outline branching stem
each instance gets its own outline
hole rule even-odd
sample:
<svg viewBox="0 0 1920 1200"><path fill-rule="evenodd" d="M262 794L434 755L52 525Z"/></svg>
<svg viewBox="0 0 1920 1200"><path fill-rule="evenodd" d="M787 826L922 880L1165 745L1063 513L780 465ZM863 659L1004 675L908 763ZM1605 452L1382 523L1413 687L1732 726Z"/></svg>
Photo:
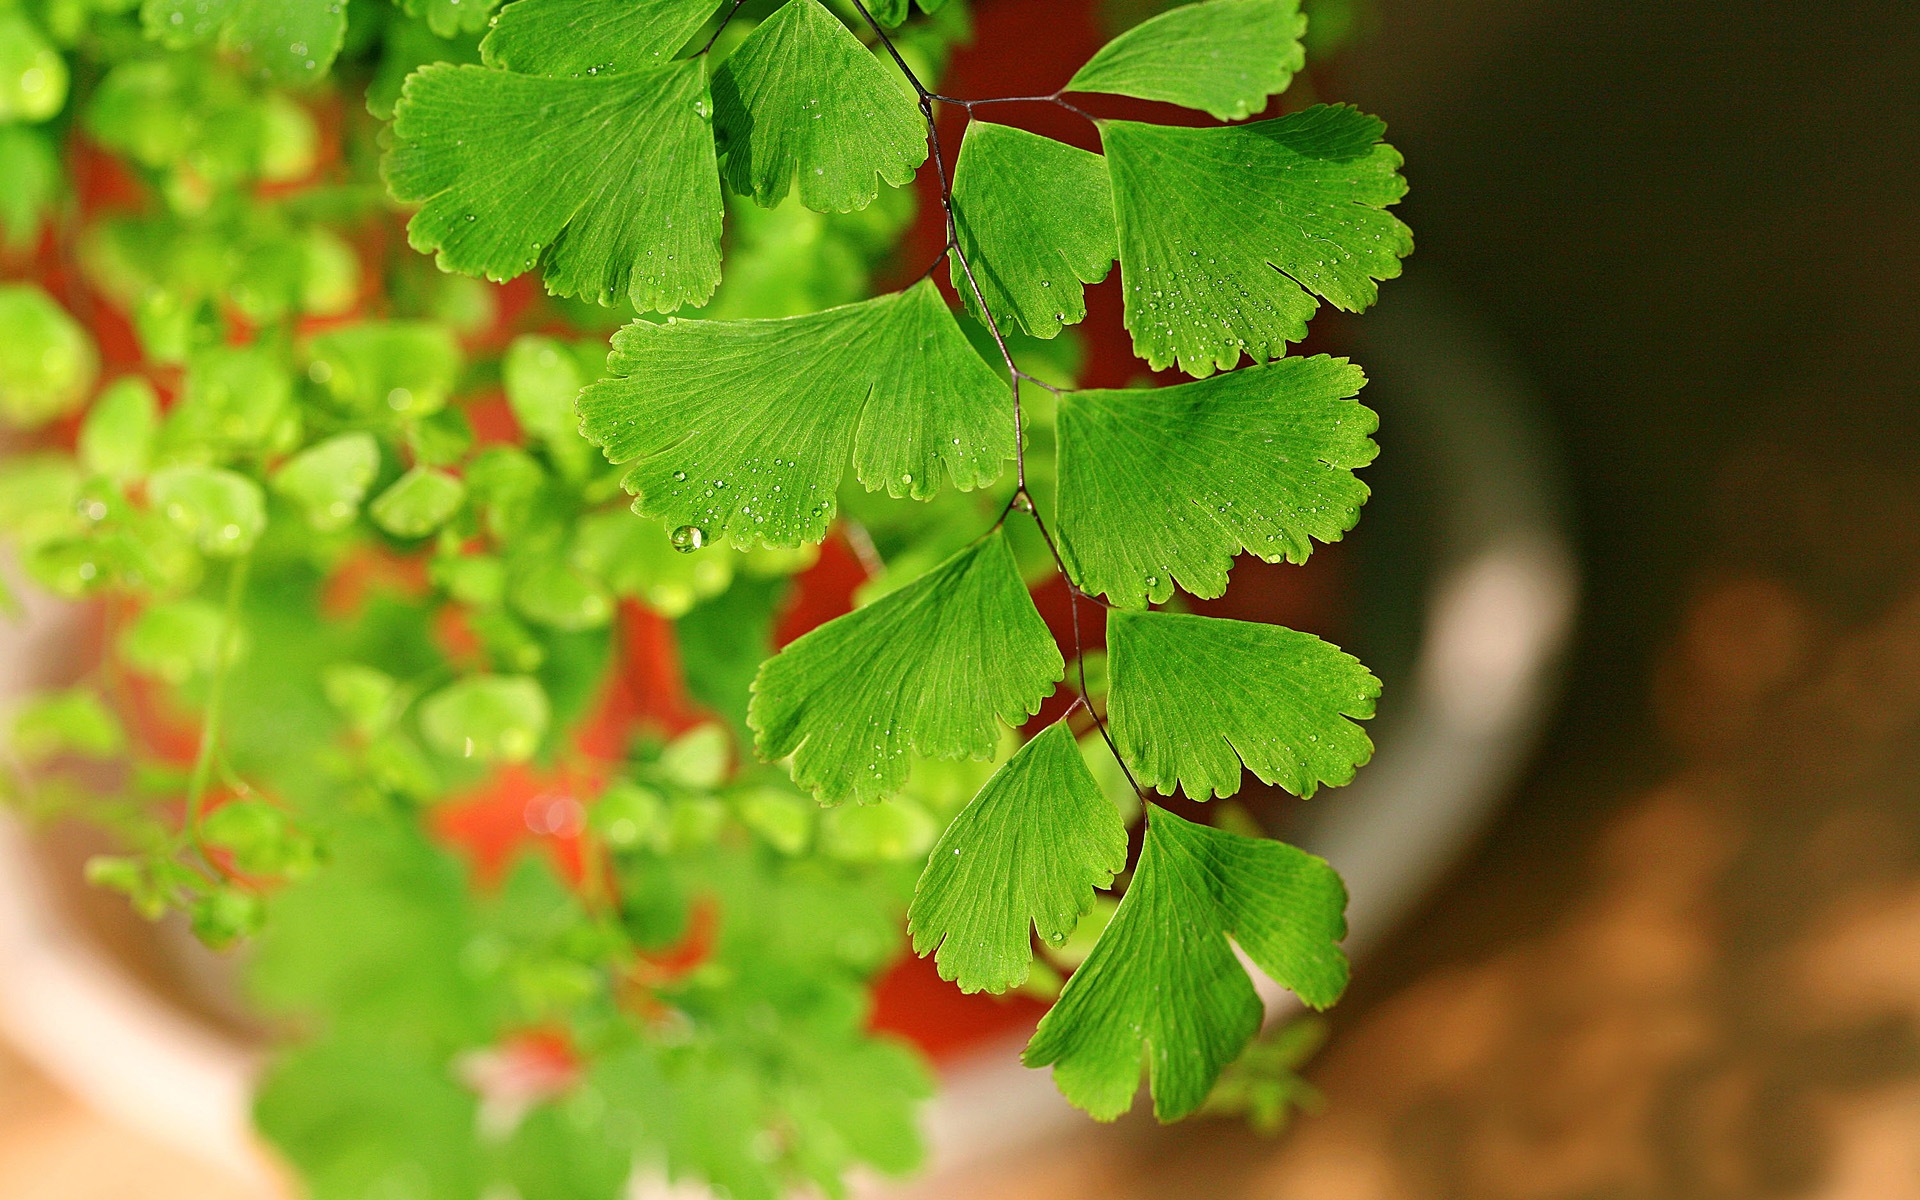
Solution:
<svg viewBox="0 0 1920 1200"><path fill-rule="evenodd" d="M993 525L998 528L1015 508L1030 515L1062 577L1068 584L1072 640L1080 695L1109 749L1136 792L1145 796L1121 754L1102 714L1096 710L1087 694L1084 648L1078 609L1083 599L1103 604L1076 584L1029 490L1024 458L1024 422L1020 392L1021 382L1030 382L1059 397L1065 390L1020 370L989 306L960 240L951 180L946 168L934 107L935 103L950 103L971 115L973 107L991 103L1036 102L1054 103L1091 121L1096 118L1061 98L1060 90L1048 96L1010 97L967 101L938 94L926 88L862 0L851 1L913 88L928 132L930 155L936 167L947 244L921 279L927 278L949 254L959 265L977 310L998 348L1008 375L1015 432L1016 489Z"/></svg>

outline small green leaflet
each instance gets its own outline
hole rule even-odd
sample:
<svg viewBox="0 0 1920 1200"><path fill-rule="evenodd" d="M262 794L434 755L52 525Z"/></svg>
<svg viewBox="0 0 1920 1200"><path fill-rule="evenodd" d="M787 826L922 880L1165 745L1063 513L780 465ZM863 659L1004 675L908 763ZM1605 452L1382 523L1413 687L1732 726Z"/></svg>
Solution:
<svg viewBox="0 0 1920 1200"><path fill-rule="evenodd" d="M352 522L380 467L379 447L373 435L363 430L339 434L312 445L277 468L269 480L274 491L295 503L313 528L323 532L341 529Z"/></svg>
<svg viewBox="0 0 1920 1200"><path fill-rule="evenodd" d="M1118 253L1110 183L1101 156L1012 127L976 120L969 122L955 168L953 198L959 245L996 321L1012 321L1037 338L1054 338L1063 325L1078 324L1085 316L1083 285L1103 281ZM979 309L958 257L950 264L953 286L977 317Z"/></svg>
<svg viewBox="0 0 1920 1200"><path fill-rule="evenodd" d="M926 127L910 93L818 0L791 0L752 32L717 71L713 80L714 124L726 150L725 174L733 190L771 208L786 196L797 175L801 203L816 211L846 212L867 207L879 191L876 176L895 188L908 183L928 153Z"/></svg>
<svg viewBox="0 0 1920 1200"><path fill-rule="evenodd" d="M457 513L466 500L466 488L462 481L451 473L427 466L415 466L387 487L370 505L370 515L376 525L397 538L422 538L437 529Z"/></svg>
<svg viewBox="0 0 1920 1200"><path fill-rule="evenodd" d="M719 281L722 208L703 62L691 61L654 69L578 78L547 78L469 65L431 64L409 76L397 107L384 171L395 199L422 205L408 223L409 243L422 252L433 251L441 268L505 281L541 265L548 291L609 304L624 294L640 311L669 311L707 301Z"/></svg>
<svg viewBox="0 0 1920 1200"><path fill-rule="evenodd" d="M518 0L502 9L480 47L484 63L520 73L562 77L595 76L668 65L673 55L688 44L715 11L713 0L626 0L612 13L604 0Z"/></svg>
<svg viewBox="0 0 1920 1200"><path fill-rule="evenodd" d="M1251 981L1226 940L1229 936L1262 971L1317 1009L1334 1003L1346 987L1349 966L1337 943L1345 936L1345 889L1325 861L1277 841L1241 836L1185 821L1151 804L1147 837L1126 895L1086 962L1073 974L1022 1056L1029 1067L1053 1066L1056 1083L1068 1099L1102 1121L1126 1112L1138 1087L1141 1057L1146 1052L1155 1113L1162 1122L1176 1120L1198 1109L1221 1071L1258 1031L1263 1010Z"/></svg>
<svg viewBox="0 0 1920 1200"><path fill-rule="evenodd" d="M77 455L89 471L124 480L142 476L150 464L160 420L159 398L150 384L139 376L124 376L108 386L92 404L78 433Z"/></svg>
<svg viewBox="0 0 1920 1200"><path fill-rule="evenodd" d="M760 667L748 715L760 757L770 761L793 755L793 780L826 803L871 803L899 789L909 776L909 750L921 757L991 759L999 736L996 717L1014 727L1026 721L1064 675L1064 662L1022 581L1004 534L997 529L909 585L807 633Z"/></svg>
<svg viewBox="0 0 1920 1200"><path fill-rule="evenodd" d="M552 711L547 695L535 678L515 675L476 675L455 682L429 696L420 706L420 726L429 743L447 755L518 763L530 757L545 735Z"/></svg>
<svg viewBox="0 0 1920 1200"><path fill-rule="evenodd" d="M912 6L916 4L922 12L930 14L940 9L946 0L868 0L865 6L875 19L890 28L903 24L910 14Z"/></svg>
<svg viewBox="0 0 1920 1200"><path fill-rule="evenodd" d="M1342 310L1359 312L1375 301L1378 280L1395 277L1412 246L1411 231L1384 209L1405 195L1398 152L1379 140L1385 124L1350 107L1321 105L1277 120L1195 130L1112 120L1101 125L1119 230L1126 319L1137 353L1157 370L1173 364L1198 377L1235 366L1243 353L1257 362L1280 356L1288 342L1301 340L1320 296Z"/></svg>
<svg viewBox="0 0 1920 1200"><path fill-rule="evenodd" d="M1108 612L1109 729L1137 781L1168 795L1178 786L1190 799L1232 796L1240 786L1242 761L1261 780L1306 798L1322 784L1344 785L1371 756L1372 742L1354 721L1371 718L1381 685L1358 660L1317 637L1274 625L1182 614L1115 609Z"/></svg>
<svg viewBox="0 0 1920 1200"><path fill-rule="evenodd" d="M1094 780L1066 723L1055 722L1020 749L953 820L931 853L908 915L915 953L924 956L936 948L939 973L966 991L1001 992L1026 980L1032 959L1031 930L1054 945L1062 944L1092 905L1096 888L1105 888L1126 863L1127 837L1118 812Z"/></svg>
<svg viewBox="0 0 1920 1200"><path fill-rule="evenodd" d="M1285 358L1203 380L1159 389L1073 392L1062 398L1058 415L1059 537L1063 555L1078 585L1132 609L1168 600L1177 584L1200 598L1224 595L1233 556L1244 549L1268 561L1305 562L1313 539L1336 541L1356 522L1369 488L1352 474L1376 455L1376 415L1351 399L1366 381L1360 369L1339 358Z"/></svg>
<svg viewBox="0 0 1920 1200"><path fill-rule="evenodd" d="M587 387L578 402L582 430L615 463L635 462L624 482L640 513L744 547L757 541L787 547L823 539L836 511L835 494L850 455L856 475L867 488L926 500L948 480L963 490L991 484L1014 454L1014 431L1004 386L969 344L930 279L907 290L811 314L773 320L634 322L614 335L607 379Z"/></svg>
<svg viewBox="0 0 1920 1200"><path fill-rule="evenodd" d="M149 479L148 494L155 510L163 514L173 525L192 538L202 553L215 557L237 557L249 551L266 526L264 494L257 483L243 475L225 469L195 466L179 466L157 472Z"/></svg>
<svg viewBox="0 0 1920 1200"><path fill-rule="evenodd" d="M1263 108L1268 97L1283 91L1306 62L1301 40L1307 20L1298 10L1298 0L1205 0L1175 8L1134 27L1105 45L1074 76L1063 90L1125 95L1201 109L1222 121L1240 120Z"/></svg>
<svg viewBox="0 0 1920 1200"><path fill-rule="evenodd" d="M341 46L347 24L345 0L145 0L140 6L140 19L147 36L174 50L218 38L221 49L247 56L266 80L285 85L312 83L325 75Z"/></svg>

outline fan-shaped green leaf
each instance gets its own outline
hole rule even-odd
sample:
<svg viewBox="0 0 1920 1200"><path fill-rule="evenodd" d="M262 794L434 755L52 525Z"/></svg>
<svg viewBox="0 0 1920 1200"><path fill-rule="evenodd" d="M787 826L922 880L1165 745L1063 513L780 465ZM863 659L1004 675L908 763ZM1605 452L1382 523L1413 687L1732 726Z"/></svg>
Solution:
<svg viewBox="0 0 1920 1200"><path fill-rule="evenodd" d="M0 284L0 422L25 427L39 426L80 406L93 383L98 369L98 355L90 338L77 320L35 284Z"/></svg>
<svg viewBox="0 0 1920 1200"><path fill-rule="evenodd" d="M640 310L669 311L710 298L719 278L722 211L703 64L694 60L656 69L577 78L544 78L468 65L432 64L409 76L396 110L385 174L396 199L421 205L408 224L409 242L420 251L434 251L442 268L504 281L541 265L548 291L608 303L623 294Z"/></svg>
<svg viewBox="0 0 1920 1200"><path fill-rule="evenodd" d="M476 675L451 683L421 702L420 727L431 745L452 756L518 762L530 757L544 736L551 715L548 696L534 678L515 675Z"/></svg>
<svg viewBox="0 0 1920 1200"><path fill-rule="evenodd" d="M968 126L955 168L953 197L959 244L992 314L1003 326L1012 321L1036 337L1053 338L1063 326L1085 319L1084 285L1104 280L1118 252L1109 180L1102 157L1019 129L976 120ZM979 308L957 257L950 265L954 288L977 317Z"/></svg>
<svg viewBox="0 0 1920 1200"><path fill-rule="evenodd" d="M930 14L941 8L946 0L869 0L865 6L875 19L890 28L895 27L905 22L916 3L921 12Z"/></svg>
<svg viewBox="0 0 1920 1200"><path fill-rule="evenodd" d="M1378 448L1368 435L1378 426L1374 413L1351 400L1365 382L1362 371L1339 358L1286 358L1200 381L1159 389L1073 392L1062 398L1058 418L1060 549L1077 584L1129 608L1166 601L1177 584L1198 597L1223 595L1234 555L1244 549L1268 561L1305 561L1313 538L1333 542L1354 525L1369 489L1352 472L1372 461Z"/></svg>
<svg viewBox="0 0 1920 1200"><path fill-rule="evenodd" d="M712 0L626 0L612 12L605 0L518 0L503 7L480 47L483 62L519 73L563 77L596 76L666 65L705 24L716 8Z"/></svg>
<svg viewBox="0 0 1920 1200"><path fill-rule="evenodd" d="M1305 798L1323 784L1342 785L1370 758L1373 744L1354 721L1371 718L1380 684L1358 660L1314 636L1273 625L1180 614L1113 610L1108 615L1110 694L1109 729L1138 782L1169 795L1178 787L1194 800L1233 795L1240 787L1242 763L1262 780Z"/></svg>
<svg viewBox="0 0 1920 1200"><path fill-rule="evenodd" d="M352 521L379 471L380 455L375 437L364 431L353 431L332 436L306 449L275 470L270 480L273 489L299 506L311 526L324 532L343 528Z"/></svg>
<svg viewBox="0 0 1920 1200"><path fill-rule="evenodd" d="M1191 129L1112 121L1100 127L1113 187L1125 297L1125 317L1137 353L1158 370L1172 363L1197 376L1232 367L1244 354L1257 362L1278 356L1302 337L1320 296L1344 311L1360 311L1376 299L1376 281L1396 276L1413 243L1408 229L1384 209L1405 194L1398 153L1379 140L1384 124L1347 106L1318 106L1283 118L1240 126Z"/></svg>
<svg viewBox="0 0 1920 1200"><path fill-rule="evenodd" d="M1130 29L1102 47L1073 77L1064 90L1125 95L1201 109L1223 121L1240 120L1263 108L1269 96L1282 92L1306 62L1301 40L1307 24L1296 0L1204 0L1174 8Z"/></svg>
<svg viewBox="0 0 1920 1200"><path fill-rule="evenodd" d="M813 210L844 212L866 207L879 191L876 176L895 188L909 182L927 154L927 130L912 98L895 75L816 0L790 0L752 32L716 72L712 85L715 128L725 144L725 175L732 189L770 207L785 197L797 176L800 201Z"/></svg>
<svg viewBox="0 0 1920 1200"><path fill-rule="evenodd" d="M1223 1067L1236 1058L1260 1026L1262 1007L1251 981L1226 940L1229 936L1261 970L1317 1009L1332 1004L1347 985L1348 965L1338 943L1345 935L1345 889L1326 862L1283 843L1224 832L1183 820L1151 805L1148 834L1126 896L1087 960L1072 976L1022 1055L1029 1067L1053 1065L1056 1084L1069 1099L1103 1121L1126 1112L1138 1087L1143 1051L1147 1058L1155 1115L1164 1122L1184 1117L1202 1104Z"/></svg>
<svg viewBox="0 0 1920 1200"><path fill-rule="evenodd" d="M1064 662L1025 588L1003 533L997 530L905 587L809 632L762 665L755 681L748 717L760 756L770 761L793 754L793 779L827 803L871 803L902 787L909 773L908 751L926 758L992 758L998 737L996 718L1016 727L1032 714L1064 673Z"/></svg>
<svg viewBox="0 0 1920 1200"><path fill-rule="evenodd" d="M415 466L386 488L371 504L369 514L376 525L396 537L417 538L432 533L459 511L466 498L466 487L459 478L445 471L425 466Z"/></svg>
<svg viewBox="0 0 1920 1200"><path fill-rule="evenodd" d="M265 79L284 84L312 83L327 72L342 43L347 25L344 0L145 0L140 6L140 19L147 35L174 49L210 41L217 36L222 49L246 55Z"/></svg>
<svg viewBox="0 0 1920 1200"><path fill-rule="evenodd" d="M234 557L247 553L266 526L264 495L258 484L248 477L229 470L196 466L180 466L156 472L148 482L148 495L155 509L191 538L203 553L215 557Z"/></svg>
<svg viewBox="0 0 1920 1200"><path fill-rule="evenodd" d="M82 463L91 471L117 479L135 478L145 473L151 460L160 420L159 399L152 386L142 377L126 375L105 389L90 408L79 432L77 450Z"/></svg>
<svg viewBox="0 0 1920 1200"><path fill-rule="evenodd" d="M908 916L916 954L934 952L941 977L957 981L963 991L1001 992L1025 981L1031 968L1033 931L1054 945L1062 944L1092 905L1096 888L1105 888L1126 863L1127 837L1118 812L1093 778L1066 723L1055 722L1020 749L952 821L929 857Z"/></svg>
<svg viewBox="0 0 1920 1200"><path fill-rule="evenodd" d="M700 540L790 546L823 539L835 512L835 493L849 458L866 488L925 500L947 480L965 490L991 483L1014 453L1013 426L1006 392L963 335L930 279L906 291L798 317L769 320L635 322L615 334L607 369L617 377L590 385L578 400L583 432L615 463L636 462L624 481L640 513L703 532Z"/></svg>

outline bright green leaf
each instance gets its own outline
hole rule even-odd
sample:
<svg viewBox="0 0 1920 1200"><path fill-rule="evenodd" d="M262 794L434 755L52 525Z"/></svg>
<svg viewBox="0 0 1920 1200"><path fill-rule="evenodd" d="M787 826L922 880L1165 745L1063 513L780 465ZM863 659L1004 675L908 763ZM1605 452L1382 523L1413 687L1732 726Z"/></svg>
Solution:
<svg viewBox="0 0 1920 1200"><path fill-rule="evenodd" d="M0 10L0 124L18 122L35 123L53 117L64 107L68 92L69 75L66 61L47 40L37 25L13 5Z"/></svg>
<svg viewBox="0 0 1920 1200"><path fill-rule="evenodd" d="M535 679L524 676L477 675L455 682L429 696L420 706L420 726L429 743L450 756L512 762L523 761L531 756L545 734L551 711L546 693Z"/></svg>
<svg viewBox="0 0 1920 1200"><path fill-rule="evenodd" d="M592 576L562 561L547 559L522 562L509 572L508 598L517 612L532 623L564 631L577 631L604 627L613 616L614 602L609 590Z"/></svg>
<svg viewBox="0 0 1920 1200"><path fill-rule="evenodd" d="M953 820L930 855L908 915L914 949L921 957L935 950L940 976L956 981L963 991L1001 992L1026 980L1031 963L1033 931L1052 944L1062 944L1092 905L1096 888L1105 888L1126 864L1127 838L1117 812L1088 771L1067 724L1057 721L1026 744Z"/></svg>
<svg viewBox="0 0 1920 1200"><path fill-rule="evenodd" d="M895 27L905 22L915 5L924 13L932 14L943 6L946 0L869 0L865 7L880 22L890 28Z"/></svg>
<svg viewBox="0 0 1920 1200"><path fill-rule="evenodd" d="M183 466L156 472L149 481L148 494L154 508L194 541L202 552L213 557L236 557L249 551L266 525L265 496L260 486L248 477L222 468Z"/></svg>
<svg viewBox="0 0 1920 1200"><path fill-rule="evenodd" d="M700 601L727 591L740 557L719 547L690 553L675 549L665 527L629 511L613 510L584 516L576 526L572 558L574 564L603 580L616 594L634 597L659 614L672 618L684 617Z"/></svg>
<svg viewBox="0 0 1920 1200"><path fill-rule="evenodd" d="M330 664L321 670L320 681L328 702L356 731L369 735L383 731L391 722L395 698L399 693L399 684L388 673L360 663L339 662Z"/></svg>
<svg viewBox="0 0 1920 1200"><path fill-rule="evenodd" d="M322 385L338 404L356 413L422 417L441 410L456 384L463 359L456 339L446 325L422 321L366 321L317 336L310 346L309 377Z"/></svg>
<svg viewBox="0 0 1920 1200"><path fill-rule="evenodd" d="M161 438L164 449L172 458L210 458L226 461L277 449L298 437L299 420L293 398L292 381L281 357L259 346L213 346L195 353L189 362L183 395L165 417Z"/></svg>
<svg viewBox="0 0 1920 1200"><path fill-rule="evenodd" d="M246 56L264 78L277 83L296 85L315 81L326 73L341 46L346 28L346 6L343 0L142 0L140 18L147 35L176 50L218 38L222 49Z"/></svg>
<svg viewBox="0 0 1920 1200"><path fill-rule="evenodd" d="M579 441L575 400L589 379L568 345L554 338L537 335L522 335L511 343L501 362L502 383L516 421L529 437L550 443Z"/></svg>
<svg viewBox="0 0 1920 1200"><path fill-rule="evenodd" d="M422 206L408 224L409 241L417 250L434 252L441 268L505 281L541 265L548 291L609 303L623 294L641 311L669 311L710 298L719 278L722 210L703 61L692 61L657 69L579 78L544 78L473 66L432 64L410 75L397 108L385 173L395 198Z"/></svg>
<svg viewBox="0 0 1920 1200"><path fill-rule="evenodd" d="M769 207L781 202L797 177L801 203L817 211L845 212L866 207L879 191L876 176L895 188L907 184L928 153L925 121L896 76L817 0L789 0L758 26L720 67L713 80L714 124L726 150L725 174L732 189Z"/></svg>
<svg viewBox="0 0 1920 1200"><path fill-rule="evenodd" d="M379 446L373 435L364 431L350 431L317 442L275 469L270 479L273 490L299 506L311 527L321 531L339 530L352 522L377 474L380 463Z"/></svg>
<svg viewBox="0 0 1920 1200"><path fill-rule="evenodd" d="M377 526L396 537L407 538L423 537L437 529L457 513L465 501L466 489L458 477L436 468L415 466L384 490L370 505L369 514Z"/></svg>
<svg viewBox="0 0 1920 1200"><path fill-rule="evenodd" d="M615 463L636 462L624 481L640 513L702 532L702 540L787 547L824 538L836 510L835 494L848 458L867 489L929 499L947 479L963 490L993 482L1015 452L1009 397L967 341L930 279L907 290L809 315L775 320L635 322L616 333L607 369L617 377L588 386L579 401L583 430Z"/></svg>
<svg viewBox="0 0 1920 1200"><path fill-rule="evenodd" d="M1242 762L1259 778L1304 798L1323 784L1344 785L1371 756L1372 742L1354 721L1371 718L1381 685L1358 660L1316 637L1274 625L1169 613L1113 610L1108 613L1110 696L1109 727L1136 780L1169 795L1177 788L1196 800L1233 795L1240 787Z"/></svg>
<svg viewBox="0 0 1920 1200"><path fill-rule="evenodd" d="M700 790L711 790L719 787L729 775L732 762L731 745L725 730L717 724L705 724L692 729L676 738L663 749L658 767L664 776L680 786Z"/></svg>
<svg viewBox="0 0 1920 1200"><path fill-rule="evenodd" d="M1024 586L1003 533L997 530L912 583L859 610L810 631L760 667L748 715L760 757L772 761L793 754L793 779L827 803L870 803L899 790L909 774L909 751L924 758L992 758L998 743L998 719L1016 727L1035 711L1064 673L1064 662Z"/></svg>
<svg viewBox="0 0 1920 1200"><path fill-rule="evenodd" d="M33 242L62 188L63 175L53 142L46 132L23 125L0 123L0 178L8 181L7 187L0 189L0 246L10 250L26 250Z"/></svg>
<svg viewBox="0 0 1920 1200"><path fill-rule="evenodd" d="M1098 1119L1111 1120L1131 1106L1145 1052L1156 1116L1166 1122L1199 1108L1222 1069L1237 1057L1259 1028L1263 1010L1253 984L1228 943L1229 936L1261 970L1317 1009L1334 1003L1346 986L1349 966L1337 943L1345 936L1345 889L1326 862L1281 842L1244 837L1188 822L1151 805L1147 838L1126 895L1088 960L1074 973L1022 1056L1029 1067L1052 1065L1061 1092Z"/></svg>
<svg viewBox="0 0 1920 1200"><path fill-rule="evenodd" d="M1306 61L1301 41L1308 21L1299 11L1299 0L1204 0L1172 9L1130 29L1101 48L1072 78L1064 90L1125 95L1205 110L1221 121L1240 120L1263 108L1269 96L1283 91Z"/></svg>
<svg viewBox="0 0 1920 1200"><path fill-rule="evenodd" d="M97 357L92 343L77 321L40 288L32 284L0 284L0 421L30 429L76 409L91 388L97 368Z"/></svg>
<svg viewBox="0 0 1920 1200"><path fill-rule="evenodd" d="M149 382L134 375L117 380L103 391L91 407L81 427L76 447L80 460L88 470L120 481L143 476L150 462L160 419L159 400Z"/></svg>
<svg viewBox="0 0 1920 1200"><path fill-rule="evenodd" d="M1101 125L1119 230L1126 320L1137 353L1158 370L1175 362L1192 375L1233 367L1243 354L1258 362L1282 355L1286 343L1301 340L1320 296L1345 311L1360 311L1376 299L1376 281L1396 276L1413 243L1408 229L1385 210L1406 191L1397 151L1379 141L1384 124L1346 106L1318 106L1280 119L1239 126L1190 129L1112 120Z"/></svg>
<svg viewBox="0 0 1920 1200"><path fill-rule="evenodd" d="M975 120L968 125L954 172L953 197L959 242L972 275L1004 333L1009 321L1036 337L1053 338L1063 325L1078 324L1086 315L1083 285L1103 281L1118 253L1111 192L1106 167L1100 156L1012 127ZM956 256L949 267L954 288L977 317L978 311L966 270Z"/></svg>
<svg viewBox="0 0 1920 1200"><path fill-rule="evenodd" d="M829 809L820 815L817 846L821 854L844 862L869 863L919 861L924 858L939 832L937 823L923 808L901 797L885 803Z"/></svg>
<svg viewBox="0 0 1920 1200"><path fill-rule="evenodd" d="M707 21L717 7L712 0L629 0L611 15L603 0L518 0L503 8L480 47L484 63L520 73L558 77L596 76L666 65Z"/></svg>
<svg viewBox="0 0 1920 1200"><path fill-rule="evenodd" d="M1198 597L1223 595L1234 556L1243 549L1267 561L1305 562L1313 539L1334 542L1355 524L1369 489L1352 474L1376 456L1374 413L1351 400L1365 382L1361 371L1344 360L1320 357L1283 359L1202 380L1159 389L1074 392L1062 398L1058 413L1059 547L1077 584L1128 608L1167 601L1177 584Z"/></svg>
<svg viewBox="0 0 1920 1200"><path fill-rule="evenodd" d="M126 745L126 736L119 720L92 691L80 688L37 695L21 706L11 717L8 742L14 754L25 762L40 762L64 753L100 759L117 754Z"/></svg>
<svg viewBox="0 0 1920 1200"><path fill-rule="evenodd" d="M311 840L297 832L287 814L277 806L260 799L233 799L216 807L202 818L200 834L203 841L230 851L235 865L242 871L255 874L300 874L312 868L315 849Z"/></svg>
<svg viewBox="0 0 1920 1200"><path fill-rule="evenodd" d="M131 666L176 686L211 671L216 664L227 623L221 608L201 599L185 599L146 606L119 638L119 653ZM234 656L239 638L228 638L229 656Z"/></svg>

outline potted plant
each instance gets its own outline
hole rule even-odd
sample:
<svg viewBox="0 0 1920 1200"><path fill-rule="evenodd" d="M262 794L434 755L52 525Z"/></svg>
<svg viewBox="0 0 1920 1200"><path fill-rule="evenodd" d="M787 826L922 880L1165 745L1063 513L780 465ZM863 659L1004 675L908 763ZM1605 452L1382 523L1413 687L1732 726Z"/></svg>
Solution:
<svg viewBox="0 0 1920 1200"><path fill-rule="evenodd" d="M961 3L590 1L206 4L9 7L0 160L17 281L0 290L0 408L21 434L0 477L0 513L30 585L86 604L91 660L13 714L13 800L32 819L77 815L115 839L87 876L242 959L243 989L274 1050L254 1102L259 1128L315 1196L617 1195L637 1169L750 1197L916 1166L928 1069L896 1032L936 1042L948 1025L915 1012L949 985L898 970L903 939L967 992L1025 994L1025 1005L977 1001L981 1029L1041 1021L1025 1052L1078 1105L1109 1119L1133 1101L1143 1050L1159 1115L1197 1110L1261 1024L1261 1000L1233 950L1316 1006L1344 987L1345 891L1324 860L1264 835L1287 814L1227 800L1250 775L1300 797L1353 778L1378 684L1359 662L1313 635L1208 611L1235 560L1298 563L1357 519L1374 422L1345 359L1286 353L1321 300L1362 309L1411 244L1387 209L1404 188L1375 120L1321 105L1246 124L1303 65L1294 0L1201 0L1140 24L1065 71L1058 93L943 95L934 82L970 24ZM1529 680L1556 628L1550 603L1519 668ZM1123 312L1084 341L1071 329L1102 302ZM1124 326L1134 366L1097 340Z"/></svg>

